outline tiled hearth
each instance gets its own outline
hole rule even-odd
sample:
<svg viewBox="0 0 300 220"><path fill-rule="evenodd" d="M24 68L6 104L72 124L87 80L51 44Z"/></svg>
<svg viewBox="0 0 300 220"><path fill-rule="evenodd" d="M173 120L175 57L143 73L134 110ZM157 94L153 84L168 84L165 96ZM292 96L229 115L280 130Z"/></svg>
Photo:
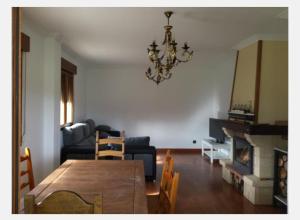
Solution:
<svg viewBox="0 0 300 220"><path fill-rule="evenodd" d="M253 146L253 173L249 175L243 175L242 179L244 184L243 189L243 194L251 203L256 204L263 204L265 205L272 204L273 187L274 157L274 153L273 151L275 147L287 146L287 140L283 139L281 135L258 135L240 134L239 136L244 138L249 144ZM231 160L221 160L220 163L222 166L222 176L228 183L232 184L232 178L230 170L229 165L234 162ZM229 135L231 134L230 130L225 132L231 138L235 135Z"/></svg>

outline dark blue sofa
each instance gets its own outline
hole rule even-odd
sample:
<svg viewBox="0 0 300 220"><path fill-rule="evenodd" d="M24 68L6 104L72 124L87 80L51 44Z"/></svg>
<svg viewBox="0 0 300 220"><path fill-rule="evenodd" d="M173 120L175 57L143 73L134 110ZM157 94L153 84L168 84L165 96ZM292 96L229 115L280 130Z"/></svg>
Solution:
<svg viewBox="0 0 300 220"><path fill-rule="evenodd" d="M93 119L88 119L88 120L64 127L62 130L63 134L63 141L64 145L61 149L61 154L60 161L61 165L65 160L70 159L88 159L95 160L95 152L96 130L100 131L100 138L104 138L108 136L120 137L120 131L114 130L107 125L103 125L95 126ZM130 160L144 160L145 178L152 181L156 179L156 149L154 146L150 146L150 137L146 136L144 137L133 137L125 138L125 159Z"/></svg>

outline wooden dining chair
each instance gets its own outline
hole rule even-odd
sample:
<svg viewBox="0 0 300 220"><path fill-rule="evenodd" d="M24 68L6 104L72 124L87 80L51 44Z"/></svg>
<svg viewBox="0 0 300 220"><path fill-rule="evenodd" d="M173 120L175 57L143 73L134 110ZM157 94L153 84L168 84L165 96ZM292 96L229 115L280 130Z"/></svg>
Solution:
<svg viewBox="0 0 300 220"><path fill-rule="evenodd" d="M159 198L158 212L161 213L167 213L172 214L170 213L175 213L176 202L177 196L178 187L180 174L177 172L176 172L173 174L175 175L164 173L169 176L166 177L166 188L165 190L161 190Z"/></svg>
<svg viewBox="0 0 300 220"><path fill-rule="evenodd" d="M30 191L31 190L35 187L34 180L32 165L31 157L31 153L29 147L25 147L25 154L22 156L20 156L20 161L21 163L25 161L26 161L26 169L20 171L20 177L27 176L27 181L25 182L21 182L20 185L20 190L22 191L25 187L29 186Z"/></svg>
<svg viewBox="0 0 300 220"><path fill-rule="evenodd" d="M99 131L96 131L96 137L95 154L95 158L97 161L99 157L108 157L106 156L118 157L124 160L124 156L125 146L124 148L125 142L124 144L125 139L123 136L119 137L111 137L103 139L100 139L99 136ZM121 146L121 148L119 150L117 146Z"/></svg>
<svg viewBox="0 0 300 220"><path fill-rule="evenodd" d="M164 189L166 184L166 180L164 176L166 176L163 174L168 173L173 173L174 171L174 160L170 153L170 150L167 150L165 157L163 166L161 179L160 184L160 189Z"/></svg>
<svg viewBox="0 0 300 220"><path fill-rule="evenodd" d="M89 203L84 200L81 196L74 192L65 190L59 190L61 191L56 191L50 194L43 200L36 205L35 197L32 193L25 196L25 214L102 214L102 195L95 195L93 203Z"/></svg>
<svg viewBox="0 0 300 220"><path fill-rule="evenodd" d="M163 166L161 179L160 184L159 194L157 195L149 195L147 196L149 213L155 214L160 213L174 213L175 211L176 199L178 187L179 177L179 173L174 173L174 160L170 153L170 150L168 150L165 157Z"/></svg>
<svg viewBox="0 0 300 220"><path fill-rule="evenodd" d="M175 213L177 195L179 180L180 175L177 171L173 174L165 172L165 178L166 182L165 189L160 189L159 195L157 196L147 196L148 205L148 209L150 214L170 214Z"/></svg>
<svg viewBox="0 0 300 220"><path fill-rule="evenodd" d="M20 213L24 213L24 197L21 195L24 195L26 189L30 191L35 187L33 172L31 157L31 152L29 147L25 147L24 150L24 155L21 155L20 158L20 163L21 163L19 175L20 176L19 193L19 208L18 212Z"/></svg>

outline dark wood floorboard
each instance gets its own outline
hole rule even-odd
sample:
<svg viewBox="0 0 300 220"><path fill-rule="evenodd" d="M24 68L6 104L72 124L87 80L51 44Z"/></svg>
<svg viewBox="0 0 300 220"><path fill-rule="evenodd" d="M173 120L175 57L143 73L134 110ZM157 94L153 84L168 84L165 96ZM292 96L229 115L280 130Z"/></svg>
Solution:
<svg viewBox="0 0 300 220"><path fill-rule="evenodd" d="M181 214L240 214L244 213L253 214L258 213L263 214L278 213L282 213L280 209L271 206L259 205L252 205L243 195L238 193L235 189L222 178L221 166L216 161L212 166L207 159L202 157L200 153L176 153L170 153L174 156L175 164L175 170L181 173L176 208L176 213ZM155 183L149 182L146 183L147 189L147 194L153 194L158 193L162 167L162 163L164 158L164 153L158 152L157 157L157 180Z"/></svg>

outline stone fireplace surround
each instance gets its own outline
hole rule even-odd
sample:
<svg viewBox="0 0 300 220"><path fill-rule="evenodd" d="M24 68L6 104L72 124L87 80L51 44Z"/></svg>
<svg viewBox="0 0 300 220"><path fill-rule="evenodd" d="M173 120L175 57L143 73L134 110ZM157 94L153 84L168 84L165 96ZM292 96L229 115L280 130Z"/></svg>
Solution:
<svg viewBox="0 0 300 220"><path fill-rule="evenodd" d="M250 130L240 129L233 129L232 125L226 128L226 124L223 128L226 135L231 139L231 143L233 144L233 138L239 136L237 137L243 138L252 145L254 149L253 156L253 174L243 176L244 186L243 195L252 203L256 205L268 205L272 204L273 191L274 153L273 151L275 147L285 149L287 145L287 140L285 140L278 130L276 132L276 125L274 132L270 131L266 132L254 132ZM230 160L220 160L220 164L222 165L222 176L228 183L232 184L232 180L230 170L227 165L232 165L233 161L232 159ZM283 128L283 133L285 133L285 129ZM257 134L262 133L264 134ZM287 127L286 130L287 133Z"/></svg>

